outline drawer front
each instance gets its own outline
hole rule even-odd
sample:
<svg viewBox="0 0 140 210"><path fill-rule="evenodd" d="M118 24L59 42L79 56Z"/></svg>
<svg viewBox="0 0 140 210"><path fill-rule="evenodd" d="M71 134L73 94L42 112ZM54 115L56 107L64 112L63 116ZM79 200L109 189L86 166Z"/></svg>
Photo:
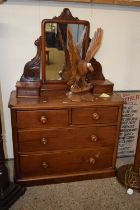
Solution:
<svg viewBox="0 0 140 210"><path fill-rule="evenodd" d="M103 149L100 149L100 151L96 150L80 150L76 151L58 152L44 154L24 155L20 156L20 165L21 175L24 176L31 176L60 174L76 172L83 171L89 171L108 168L112 166L112 164L113 148L107 148Z"/></svg>
<svg viewBox="0 0 140 210"><path fill-rule="evenodd" d="M19 151L22 152L34 152L38 151L55 150L67 149L82 148L94 148L97 146L107 146L114 145L116 137L116 128L117 127L113 126L108 127L104 126L105 127L87 127L77 128L61 129L55 130L57 129L52 129L32 131L20 131L18 132L19 142Z"/></svg>
<svg viewBox="0 0 140 210"><path fill-rule="evenodd" d="M118 114L118 108L116 107L97 107L93 108L73 109L72 112L72 124L82 125L83 124L87 124L104 123L115 123L117 122Z"/></svg>
<svg viewBox="0 0 140 210"><path fill-rule="evenodd" d="M37 128L54 127L56 126L59 127L68 125L68 110L40 110L38 111L18 111L17 114L17 124L18 128L22 128L20 129L27 128Z"/></svg>

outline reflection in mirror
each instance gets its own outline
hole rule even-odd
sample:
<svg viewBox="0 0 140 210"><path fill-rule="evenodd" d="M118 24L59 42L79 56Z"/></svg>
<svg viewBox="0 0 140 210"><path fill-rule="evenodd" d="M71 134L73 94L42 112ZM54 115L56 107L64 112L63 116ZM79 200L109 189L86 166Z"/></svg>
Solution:
<svg viewBox="0 0 140 210"><path fill-rule="evenodd" d="M45 27L46 39L46 49L45 47L46 55L46 63L45 68L46 80L61 80L62 78L62 73L64 66L67 61L66 57L67 39L67 27L70 27L73 35L73 38L75 42L80 49L81 57L83 56L83 42L84 38L83 34L85 35L86 30L86 26L82 24L71 24L53 23L46 23ZM82 43L81 41L82 39Z"/></svg>

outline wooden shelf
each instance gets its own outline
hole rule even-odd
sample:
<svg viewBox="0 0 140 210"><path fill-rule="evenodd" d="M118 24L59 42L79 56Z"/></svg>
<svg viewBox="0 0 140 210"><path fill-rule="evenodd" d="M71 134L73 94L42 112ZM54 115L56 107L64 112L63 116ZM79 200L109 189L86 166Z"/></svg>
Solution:
<svg viewBox="0 0 140 210"><path fill-rule="evenodd" d="M140 0L56 0L56 1L71 2L77 2L81 3L79 2L83 3L81 2L86 3L91 3L104 4L108 4L121 5L136 6L138 6L139 8L140 4Z"/></svg>
<svg viewBox="0 0 140 210"><path fill-rule="evenodd" d="M126 0L91 0L91 2L96 3L110 4L121 5L136 6L140 6L140 1Z"/></svg>

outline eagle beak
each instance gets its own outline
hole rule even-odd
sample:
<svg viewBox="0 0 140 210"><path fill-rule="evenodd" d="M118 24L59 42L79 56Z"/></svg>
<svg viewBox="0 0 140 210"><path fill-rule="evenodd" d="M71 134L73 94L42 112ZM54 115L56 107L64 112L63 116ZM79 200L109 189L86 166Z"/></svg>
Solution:
<svg viewBox="0 0 140 210"><path fill-rule="evenodd" d="M89 71L93 72L94 70L94 69L91 64L92 63L87 63L87 67Z"/></svg>

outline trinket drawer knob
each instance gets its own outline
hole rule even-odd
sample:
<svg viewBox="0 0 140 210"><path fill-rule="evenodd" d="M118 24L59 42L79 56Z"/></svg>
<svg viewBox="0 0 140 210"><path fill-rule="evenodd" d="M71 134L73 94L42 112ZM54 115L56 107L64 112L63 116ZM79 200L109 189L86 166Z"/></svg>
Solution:
<svg viewBox="0 0 140 210"><path fill-rule="evenodd" d="M94 120L98 120L100 117L98 113L93 113L92 116Z"/></svg>
<svg viewBox="0 0 140 210"><path fill-rule="evenodd" d="M46 162L42 162L42 166L45 170L46 169L48 168L48 164Z"/></svg>
<svg viewBox="0 0 140 210"><path fill-rule="evenodd" d="M47 122L47 118L45 116L41 116L40 121L42 124L46 124Z"/></svg>
<svg viewBox="0 0 140 210"><path fill-rule="evenodd" d="M41 143L45 145L47 144L47 140L44 136L41 140Z"/></svg>
<svg viewBox="0 0 140 210"><path fill-rule="evenodd" d="M98 141L98 137L97 136L93 134L92 136L91 134L91 142L97 142Z"/></svg>

